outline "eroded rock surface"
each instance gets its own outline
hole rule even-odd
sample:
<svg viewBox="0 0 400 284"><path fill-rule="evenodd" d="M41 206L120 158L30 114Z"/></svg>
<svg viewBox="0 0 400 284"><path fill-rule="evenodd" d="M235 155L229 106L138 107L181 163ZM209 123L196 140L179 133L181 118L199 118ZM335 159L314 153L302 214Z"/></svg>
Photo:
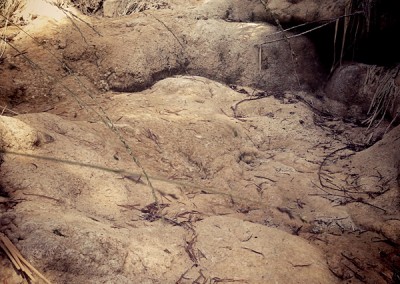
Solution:
<svg viewBox="0 0 400 284"><path fill-rule="evenodd" d="M100 282L129 283L136 281L143 283L190 283L196 279L234 279L245 283L284 282L335 283L331 269L338 275L349 275L340 263L340 252L349 251L367 263L372 260L378 243L364 243L351 249L352 235L364 241L383 232L387 236L393 236L389 228L378 230L385 222L385 214L396 216L396 205L385 206L385 198L398 199L398 191L390 184L387 192L375 200L367 200L372 205L385 208L386 212L358 202L355 207L332 207L330 201L319 196L318 171L321 157L343 146L350 132L356 130L343 124L343 142L337 140L337 134L315 124L311 110L290 92L279 98L260 93L258 99L248 100L246 88L234 90L214 81L199 77L187 76L162 80L151 88L139 93L110 93L96 100L96 108L103 108L150 177L161 208L156 208L154 196L140 168L134 163L121 142L90 108L75 109L73 120L54 114L27 114L8 119L27 125L36 133L41 133L42 140L27 152L4 154L1 169L2 188L13 205L1 218L1 228L26 257L56 283ZM374 211L374 227L357 213ZM65 113L72 101L56 106L54 113ZM377 270L370 270L368 276L379 280L378 271L386 268L378 263ZM372 171L367 178L370 186L381 184ZM324 166L324 176L331 169L337 171L336 165L327 162ZM326 239L325 247L311 240L316 237ZM347 171L337 173L336 180L345 180ZM29 135L16 139L23 144L30 140ZM372 232L361 234L365 226L370 226ZM382 159L378 165L384 166L387 159ZM353 139L362 139L360 131ZM331 151L322 145L332 145Z"/></svg>
<svg viewBox="0 0 400 284"><path fill-rule="evenodd" d="M144 12L110 18L87 17L74 11L85 23L41 15L24 29L37 41L16 30L12 38L18 50L8 50L0 64L3 113L14 117L0 117L0 146L3 152L0 161L0 228L28 260L54 283L167 283L222 282L253 283L356 283L360 282L385 283L396 277L399 209L399 186L398 127L387 134L382 141L368 149L374 131L324 115L314 107L323 100L312 99L310 91L321 87L324 75L311 42L303 37L295 38L289 46L273 25L253 21L264 20L263 6L257 1L188 1L186 6L177 0L164 7L135 7ZM285 2L269 1L271 8L282 11L282 23L288 16L317 18L325 2L318 6L312 1ZM0 280L15 283L23 282L2 254ZM309 3L308 15L299 5ZM334 16L339 11L325 9ZM275 38L277 42L260 45Z"/></svg>

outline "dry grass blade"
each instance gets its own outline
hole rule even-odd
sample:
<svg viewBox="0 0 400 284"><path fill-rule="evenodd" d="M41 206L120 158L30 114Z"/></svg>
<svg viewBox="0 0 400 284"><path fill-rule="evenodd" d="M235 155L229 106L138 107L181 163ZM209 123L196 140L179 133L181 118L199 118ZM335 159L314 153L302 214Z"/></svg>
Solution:
<svg viewBox="0 0 400 284"><path fill-rule="evenodd" d="M0 233L0 248L4 250L4 251L12 262L16 269L18 270L26 276L30 282L36 282L36 280L33 275L35 274L36 275L44 281L45 283L50 284L50 281L48 280L27 261L21 254L18 250L12 243L4 234Z"/></svg>
<svg viewBox="0 0 400 284"><path fill-rule="evenodd" d="M400 64L394 68L383 72L383 75L379 78L377 87L372 100L370 106L368 113L369 117L362 122L368 124L368 127L371 127L373 123L377 121L376 126L377 126L382 122L389 110L395 108L394 103L397 98L400 97L400 87L396 85L395 80L398 75L400 71ZM375 70L377 66L371 66L368 70L366 78L365 86L372 80L376 80ZM396 114L393 119L396 119L398 115Z"/></svg>
<svg viewBox="0 0 400 284"><path fill-rule="evenodd" d="M1 110L0 115L4 115L5 112L10 112L10 113L15 115L19 115L20 114L10 109L5 106L1 106L0 104L0 108Z"/></svg>
<svg viewBox="0 0 400 284"><path fill-rule="evenodd" d="M185 245L185 250L188 255L190 259L194 264L198 264L199 259L198 259L196 251L194 246L197 240L197 235L194 234L190 240L185 240L186 246Z"/></svg>
<svg viewBox="0 0 400 284"><path fill-rule="evenodd" d="M332 66L330 72L332 73L334 71L336 60L336 44L338 31L339 25L339 19L336 20L334 36L333 49L333 61Z"/></svg>
<svg viewBox="0 0 400 284"><path fill-rule="evenodd" d="M268 41L262 43L261 46L272 43L281 41L298 37L302 36L306 34L314 31L330 24L336 21L337 20L332 20L332 21L322 24L316 27L312 28L308 30L294 35L288 36L284 38L277 39Z"/></svg>
<svg viewBox="0 0 400 284"><path fill-rule="evenodd" d="M346 38L347 33L349 26L349 19L350 18L346 17L344 19L343 33L342 38L342 43L340 57L339 62L341 63L338 65L342 65L342 62L344 53ZM350 0L349 5L346 6L345 11L345 15L349 15L352 8L351 2Z"/></svg>

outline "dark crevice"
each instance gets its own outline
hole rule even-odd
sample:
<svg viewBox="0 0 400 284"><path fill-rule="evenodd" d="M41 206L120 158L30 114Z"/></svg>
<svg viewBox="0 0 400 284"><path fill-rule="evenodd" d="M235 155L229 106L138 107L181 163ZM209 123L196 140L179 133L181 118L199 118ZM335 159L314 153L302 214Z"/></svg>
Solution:
<svg viewBox="0 0 400 284"><path fill-rule="evenodd" d="M110 90L114 92L121 92L130 93L139 92L145 90L149 88L159 81L160 81L169 77L173 77L174 76L187 74L186 67L186 63L182 65L182 66L174 68L164 68L164 69L157 72L153 73L149 79L142 83L133 83L127 86L121 87L116 86L112 86L111 85Z"/></svg>
<svg viewBox="0 0 400 284"><path fill-rule="evenodd" d="M6 192L6 191L2 185L0 183L0 197L10 198L8 197L10 197L8 192Z"/></svg>
<svg viewBox="0 0 400 284"><path fill-rule="evenodd" d="M377 0L369 7L370 11L369 18L363 13L350 17L349 25L347 31L345 45L343 52L342 62L350 61L390 67L399 62L400 62L400 43L397 39L400 29L400 18L396 15L400 8L400 1L387 1ZM329 70L334 62L334 53L336 58L336 67L340 59L342 41L343 39L344 22L342 18L339 22L335 47L334 50L335 23L330 24L307 35L314 43L323 66ZM292 26L299 23L291 23ZM307 26L308 30L312 26Z"/></svg>

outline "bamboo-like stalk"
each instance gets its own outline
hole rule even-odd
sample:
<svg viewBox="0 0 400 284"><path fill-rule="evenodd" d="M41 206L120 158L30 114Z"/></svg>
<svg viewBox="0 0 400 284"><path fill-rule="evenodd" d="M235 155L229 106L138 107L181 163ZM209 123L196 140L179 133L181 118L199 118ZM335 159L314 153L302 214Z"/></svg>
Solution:
<svg viewBox="0 0 400 284"><path fill-rule="evenodd" d="M19 251L6 236L2 233L0 233L0 247L6 254L10 260L13 264L15 268L26 276L31 283L36 283L36 278L35 280L34 274L43 280L46 284L50 284L50 281L37 270L23 257Z"/></svg>

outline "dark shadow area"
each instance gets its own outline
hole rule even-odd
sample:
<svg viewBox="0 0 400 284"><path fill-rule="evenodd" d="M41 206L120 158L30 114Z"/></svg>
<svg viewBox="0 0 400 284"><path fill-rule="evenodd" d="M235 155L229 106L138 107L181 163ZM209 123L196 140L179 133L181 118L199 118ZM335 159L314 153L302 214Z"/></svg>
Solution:
<svg viewBox="0 0 400 284"><path fill-rule="evenodd" d="M351 13L359 13L349 18L346 34L346 40L344 45L342 61L353 61L373 65L387 66L388 67L392 66L400 61L400 43L397 39L400 29L400 18L396 15L400 8L400 1L385 1L377 0L367 8L361 4ZM314 42L321 61L324 67L330 70L333 63L337 65L340 60L344 30L344 18L340 18L336 31L336 21L330 24L306 35ZM309 25L300 32L318 27L321 23Z"/></svg>

